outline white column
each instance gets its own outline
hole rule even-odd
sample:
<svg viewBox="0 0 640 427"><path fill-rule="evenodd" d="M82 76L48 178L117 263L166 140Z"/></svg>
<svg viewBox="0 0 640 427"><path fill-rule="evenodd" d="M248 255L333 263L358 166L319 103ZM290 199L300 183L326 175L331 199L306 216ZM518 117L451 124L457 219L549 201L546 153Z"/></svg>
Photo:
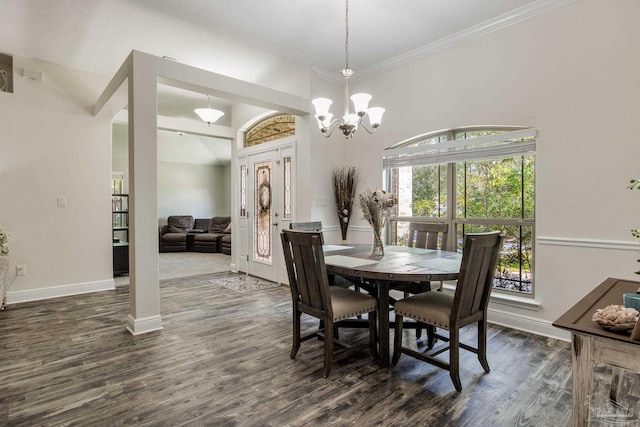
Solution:
<svg viewBox="0 0 640 427"><path fill-rule="evenodd" d="M154 58L134 51L131 71L128 78L129 152L129 188L130 192L129 209L130 313L128 319L127 329L135 335L162 329L162 322L160 313L158 241L157 201L157 77Z"/></svg>

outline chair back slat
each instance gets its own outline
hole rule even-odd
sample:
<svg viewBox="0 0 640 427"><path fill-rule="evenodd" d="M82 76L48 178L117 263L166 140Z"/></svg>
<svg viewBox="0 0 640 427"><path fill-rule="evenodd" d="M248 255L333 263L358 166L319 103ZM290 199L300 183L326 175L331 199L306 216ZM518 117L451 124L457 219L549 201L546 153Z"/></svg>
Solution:
<svg viewBox="0 0 640 427"><path fill-rule="evenodd" d="M331 316L332 313L328 279L322 246L322 233L314 232L282 230L281 237L293 301L301 305L301 310L317 317Z"/></svg>
<svg viewBox="0 0 640 427"><path fill-rule="evenodd" d="M465 238L465 242L461 267L452 309L452 321L463 321L467 318L481 315L486 310L493 283L496 267L503 241L503 235L499 232L468 234Z"/></svg>
<svg viewBox="0 0 640 427"><path fill-rule="evenodd" d="M302 231L322 232L322 221L314 221L312 222L293 222L289 224L289 230ZM321 239L321 244L324 244L324 241L322 233L320 233Z"/></svg>
<svg viewBox="0 0 640 427"><path fill-rule="evenodd" d="M440 244L440 249L446 250L448 233L448 224L424 223L409 223L409 231L408 246L412 247L428 249L439 249L438 245Z"/></svg>
<svg viewBox="0 0 640 427"><path fill-rule="evenodd" d="M318 232L322 231L322 221L314 221L312 222L293 222L289 224L289 229L293 230L302 231L318 231Z"/></svg>

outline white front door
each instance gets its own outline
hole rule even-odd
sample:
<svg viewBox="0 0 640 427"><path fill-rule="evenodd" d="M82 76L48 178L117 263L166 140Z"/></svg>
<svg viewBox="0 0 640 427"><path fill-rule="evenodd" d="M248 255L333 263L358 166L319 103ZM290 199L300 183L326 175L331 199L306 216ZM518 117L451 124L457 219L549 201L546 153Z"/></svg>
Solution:
<svg viewBox="0 0 640 427"><path fill-rule="evenodd" d="M286 282L286 271L283 267L283 261L280 237L280 230L288 228L292 215L292 149L284 148L279 148L248 156L248 178L247 205L249 212L247 224L249 241L248 268L249 274L277 282Z"/></svg>

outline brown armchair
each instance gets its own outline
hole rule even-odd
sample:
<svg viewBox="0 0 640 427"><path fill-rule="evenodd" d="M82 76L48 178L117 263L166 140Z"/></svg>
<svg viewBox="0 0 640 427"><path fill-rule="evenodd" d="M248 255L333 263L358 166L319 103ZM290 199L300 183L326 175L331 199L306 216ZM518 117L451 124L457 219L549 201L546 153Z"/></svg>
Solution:
<svg viewBox="0 0 640 427"><path fill-rule="evenodd" d="M167 225L161 226L159 232L159 242L160 252L175 252L186 251L187 247L187 233L192 230L195 222L193 216L187 215L181 215L179 216L169 216Z"/></svg>

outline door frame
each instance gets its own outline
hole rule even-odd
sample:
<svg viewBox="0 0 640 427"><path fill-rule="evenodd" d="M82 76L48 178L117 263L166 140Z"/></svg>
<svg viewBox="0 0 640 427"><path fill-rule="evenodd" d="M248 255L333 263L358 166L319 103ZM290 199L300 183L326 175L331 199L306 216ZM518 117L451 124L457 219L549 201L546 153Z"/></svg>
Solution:
<svg viewBox="0 0 640 427"><path fill-rule="evenodd" d="M281 283L288 283L288 279L280 242L280 231L288 228L294 217L297 198L296 184L297 168L297 143L296 136L238 150L237 156L238 162L237 172L240 173L241 168L245 167L246 175L245 206L246 210L245 215L239 217L238 223L240 235L239 243L241 250L238 262L238 270L254 276ZM273 166L274 182L277 189L272 189L272 206L276 205L271 218L273 236L272 241L273 254L271 268L266 268L264 264L253 260L254 243L255 199L255 190L254 161L261 157L263 161L269 158L273 160ZM284 170L284 158L291 158L290 181L290 208L288 217L284 215L284 184L283 180ZM236 208L240 211L241 199ZM278 213L277 220L273 216Z"/></svg>

